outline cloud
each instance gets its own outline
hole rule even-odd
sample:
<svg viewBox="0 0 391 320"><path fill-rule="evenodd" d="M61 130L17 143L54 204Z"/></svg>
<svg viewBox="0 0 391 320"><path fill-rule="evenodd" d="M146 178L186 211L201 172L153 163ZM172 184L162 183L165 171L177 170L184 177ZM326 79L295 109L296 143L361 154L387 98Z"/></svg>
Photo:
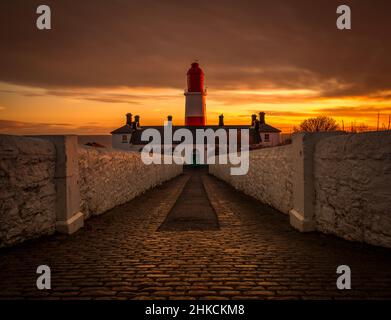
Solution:
<svg viewBox="0 0 391 320"><path fill-rule="evenodd" d="M294 117L309 117L314 116L314 113L310 112L298 112L286 110L280 110L276 111L270 110L248 110L249 114L259 114L260 111L265 112L267 117L271 116L272 117L285 117L289 118ZM248 117L247 115L243 117Z"/></svg>
<svg viewBox="0 0 391 320"><path fill-rule="evenodd" d="M0 18L7 27L0 30L0 81L11 83L44 88L150 87L169 87L181 89L186 85L186 70L193 59L198 58L206 72L207 85L214 89L265 88L313 89L325 97L366 95L390 89L391 79L391 43L389 39L391 2L387 0L369 1L347 0L346 4L351 6L354 20L353 28L350 32L338 31L335 27L337 0L320 0L315 3L309 0L244 1L198 0L196 6L191 2L175 0L162 2L153 0L137 1L120 0L114 1L88 0L71 3L64 1L50 1L53 14L53 29L49 31L38 31L32 22L37 4L34 0L5 1L0 12ZM133 103L132 97L103 97L102 101Z"/></svg>
<svg viewBox="0 0 391 320"><path fill-rule="evenodd" d="M258 104L278 104L301 103L311 101L317 98L321 97L320 93L314 92L311 93L307 92L303 92L301 93L297 90L273 90L261 92L256 92L249 90L244 92L240 90L233 90L229 91L219 91L215 92L211 91L209 92L210 98L215 102L229 106L241 105Z"/></svg>
<svg viewBox="0 0 391 320"><path fill-rule="evenodd" d="M8 120L1 120L0 118L0 130L4 131L17 128L24 129L34 129L42 127L46 127L50 128L57 127L70 127L71 125L72 124L62 123L37 123L27 122Z"/></svg>
<svg viewBox="0 0 391 320"><path fill-rule="evenodd" d="M352 106L340 106L316 109L315 112L322 114L331 116L346 117L368 118L372 118L377 117L378 113L381 114L387 114L387 115L391 114L391 104L387 106L369 106L365 105L350 107Z"/></svg>
<svg viewBox="0 0 391 320"><path fill-rule="evenodd" d="M131 94L116 92L106 92L102 90L94 88L85 89L84 91L72 89L63 90L43 89L21 87L17 89L0 89L0 93L11 95L19 95L30 98L48 97L48 96L91 101L106 103L120 103L137 105L144 101L152 98L160 100L170 100L176 96L180 97L179 92L171 95L165 94L160 94L155 92L142 92ZM165 89L157 89L158 92Z"/></svg>
<svg viewBox="0 0 391 320"><path fill-rule="evenodd" d="M71 124L67 123L49 123L31 122L27 122L11 120L4 120L0 119L0 133L7 134L16 134L20 135L39 134L84 134L97 133L99 132L107 134L112 128L107 127L94 123L88 123L84 125L80 126L75 126Z"/></svg>

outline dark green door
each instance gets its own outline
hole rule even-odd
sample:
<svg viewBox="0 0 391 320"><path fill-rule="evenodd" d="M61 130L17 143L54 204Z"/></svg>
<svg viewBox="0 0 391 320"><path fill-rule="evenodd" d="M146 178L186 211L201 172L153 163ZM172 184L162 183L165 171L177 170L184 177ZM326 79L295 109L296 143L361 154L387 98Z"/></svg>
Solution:
<svg viewBox="0 0 391 320"><path fill-rule="evenodd" d="M192 159L192 166L199 166L200 164L200 156L198 150L193 150Z"/></svg>

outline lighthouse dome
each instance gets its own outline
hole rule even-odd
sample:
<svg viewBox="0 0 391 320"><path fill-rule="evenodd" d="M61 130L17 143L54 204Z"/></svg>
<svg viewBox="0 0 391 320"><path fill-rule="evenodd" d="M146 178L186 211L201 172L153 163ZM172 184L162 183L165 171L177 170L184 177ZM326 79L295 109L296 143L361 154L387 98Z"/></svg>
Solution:
<svg viewBox="0 0 391 320"><path fill-rule="evenodd" d="M187 73L187 77L188 91L191 92L203 92L204 84L204 73L197 62L195 62L191 64L191 68L189 69Z"/></svg>

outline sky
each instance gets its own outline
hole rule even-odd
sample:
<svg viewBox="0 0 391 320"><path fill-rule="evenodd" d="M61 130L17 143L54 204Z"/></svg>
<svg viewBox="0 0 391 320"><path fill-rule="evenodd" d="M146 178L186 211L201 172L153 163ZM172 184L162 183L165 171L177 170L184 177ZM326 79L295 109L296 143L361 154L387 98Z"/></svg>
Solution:
<svg viewBox="0 0 391 320"><path fill-rule="evenodd" d="M52 12L52 29L41 31L36 28L36 8L44 2L31 0L1 0L0 6L0 132L10 134L106 134L124 124L126 113L139 114L141 125L161 125L168 115L173 115L174 124L184 124L186 73L193 60L198 60L205 73L207 89L207 124L218 124L218 114L224 113L226 124L246 124L251 122L251 114L265 111L267 123L287 132L306 118L322 115L331 116L346 127L354 123L376 128L378 113L380 128L387 128L391 109L391 0L349 0L344 1L324 0L274 0L234 1L226 0L170 1L97 0L65 1L44 0ZM352 30L341 31L336 28L337 7L342 4L350 5L352 13Z"/></svg>

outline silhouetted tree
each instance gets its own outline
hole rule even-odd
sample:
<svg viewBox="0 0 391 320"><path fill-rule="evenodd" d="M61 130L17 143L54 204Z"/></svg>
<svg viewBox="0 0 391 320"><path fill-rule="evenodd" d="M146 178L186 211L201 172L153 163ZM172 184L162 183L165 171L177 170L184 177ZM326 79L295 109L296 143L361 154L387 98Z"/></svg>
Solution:
<svg viewBox="0 0 391 320"><path fill-rule="evenodd" d="M314 132L331 131L335 131L339 129L339 127L337 123L333 118L325 116L317 116L319 117L311 118L307 119L302 122L298 128L295 127L294 130L296 132L304 131L305 132Z"/></svg>

